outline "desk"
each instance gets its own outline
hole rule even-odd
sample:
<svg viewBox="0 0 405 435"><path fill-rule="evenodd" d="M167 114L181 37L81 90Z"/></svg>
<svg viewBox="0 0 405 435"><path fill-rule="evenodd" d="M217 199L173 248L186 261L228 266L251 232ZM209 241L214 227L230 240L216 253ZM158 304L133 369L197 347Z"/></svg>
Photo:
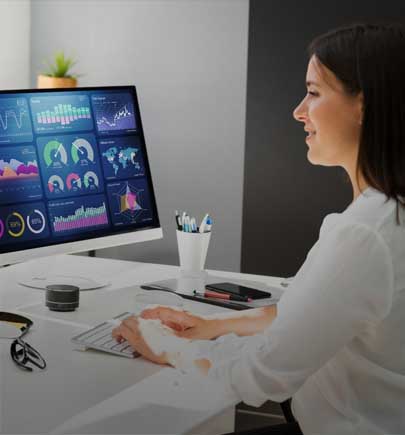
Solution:
<svg viewBox="0 0 405 435"><path fill-rule="evenodd" d="M233 430L235 397L226 394L205 378L182 374L171 368L162 368L140 358L132 360L94 351L78 352L70 341L71 337L93 325L126 311L131 311L137 286L143 283L178 278L180 274L179 267L76 256L55 256L0 269L0 309L15 311L34 319L34 325L25 339L42 353L48 364L46 371L24 372L13 363L9 355L9 342L1 342L0 350L0 433L44 433L52 431L56 433L141 433L145 434L170 433L225 433ZM103 289L81 292L79 310L69 313L50 312L44 305L45 291L21 287L17 282L24 274L48 272L70 275L83 275L111 281L111 285ZM216 271L209 271L210 275L250 283L254 282L262 289L279 284L279 279L269 277ZM224 311L223 308L184 300L184 308L197 313L206 314Z"/></svg>

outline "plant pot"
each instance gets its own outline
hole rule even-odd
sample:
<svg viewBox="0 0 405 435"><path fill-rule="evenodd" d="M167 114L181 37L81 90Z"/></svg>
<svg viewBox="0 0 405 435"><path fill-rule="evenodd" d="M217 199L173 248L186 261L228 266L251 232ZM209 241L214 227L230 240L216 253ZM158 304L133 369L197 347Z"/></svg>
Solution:
<svg viewBox="0 0 405 435"><path fill-rule="evenodd" d="M77 79L70 77L53 77L42 75L38 75L37 80L37 88L41 89L48 88L72 88L77 87Z"/></svg>

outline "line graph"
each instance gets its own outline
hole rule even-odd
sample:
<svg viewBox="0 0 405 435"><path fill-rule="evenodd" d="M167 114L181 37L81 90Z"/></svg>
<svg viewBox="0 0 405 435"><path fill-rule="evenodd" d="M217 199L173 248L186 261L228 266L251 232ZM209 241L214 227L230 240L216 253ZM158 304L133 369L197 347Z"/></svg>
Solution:
<svg viewBox="0 0 405 435"><path fill-rule="evenodd" d="M28 116L28 112L24 109L20 109L18 115L17 114L15 110L11 109L12 110L8 110L4 111L3 117L0 113L0 122L3 130L8 130L9 121L10 117L12 120L13 118L16 125L19 130L22 128L25 116Z"/></svg>
<svg viewBox="0 0 405 435"><path fill-rule="evenodd" d="M97 125L100 126L100 129L103 129L105 123L106 126L116 128L120 120L123 119L130 117L134 114L128 110L127 105L125 105L120 109L119 109L115 112L111 118L108 118L104 116L97 120Z"/></svg>
<svg viewBox="0 0 405 435"><path fill-rule="evenodd" d="M132 101L132 96L129 94L106 94L102 95L92 95L92 103L96 120L97 128L100 133L105 133L117 131L119 130L132 131L136 130L136 125L134 109Z"/></svg>
<svg viewBox="0 0 405 435"><path fill-rule="evenodd" d="M0 143L10 143L29 142L33 139L31 123L29 115L27 99L23 98L0 98Z"/></svg>

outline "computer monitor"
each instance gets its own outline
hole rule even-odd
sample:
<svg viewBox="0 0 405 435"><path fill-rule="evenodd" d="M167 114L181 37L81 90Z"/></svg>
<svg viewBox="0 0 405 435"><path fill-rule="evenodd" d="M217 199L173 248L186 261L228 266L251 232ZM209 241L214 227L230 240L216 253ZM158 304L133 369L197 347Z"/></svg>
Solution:
<svg viewBox="0 0 405 435"><path fill-rule="evenodd" d="M42 256L91 250L156 239L162 237L136 91L134 86L61 89L0 91L0 265L15 263Z"/></svg>

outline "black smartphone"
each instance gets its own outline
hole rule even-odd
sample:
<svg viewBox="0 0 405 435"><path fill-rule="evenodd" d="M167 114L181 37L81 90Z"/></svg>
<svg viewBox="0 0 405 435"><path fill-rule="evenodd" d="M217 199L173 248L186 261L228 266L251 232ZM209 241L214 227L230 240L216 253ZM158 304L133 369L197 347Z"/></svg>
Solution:
<svg viewBox="0 0 405 435"><path fill-rule="evenodd" d="M210 290L224 293L237 295L242 296L246 296L252 299L262 299L271 297L271 293L262 291L257 289L236 284L227 282L222 283L208 284L207 283L206 288Z"/></svg>

